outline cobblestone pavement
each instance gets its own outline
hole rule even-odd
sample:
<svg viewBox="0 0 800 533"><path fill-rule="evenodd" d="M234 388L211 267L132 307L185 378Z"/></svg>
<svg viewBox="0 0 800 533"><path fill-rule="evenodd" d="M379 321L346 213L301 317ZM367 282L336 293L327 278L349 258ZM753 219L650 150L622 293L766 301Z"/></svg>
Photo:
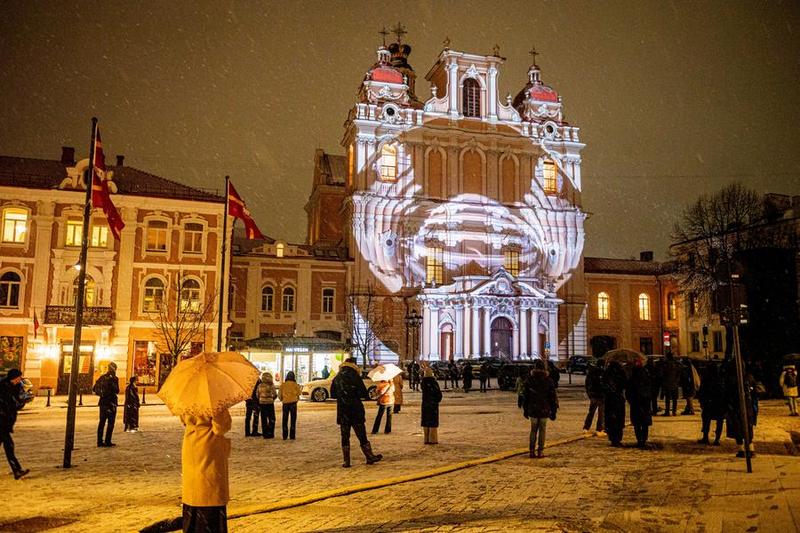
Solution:
<svg viewBox="0 0 800 533"><path fill-rule="evenodd" d="M800 458L789 455L789 430L800 431L798 419L785 417L785 407L775 400L765 404L756 437L760 453L754 462L756 474L743 474L743 462L732 459L733 444L711 449L694 444L700 417L657 418L653 431L657 450L611 449L603 439L593 438L547 450L548 457L541 460L514 458L433 478L327 500L307 506L230 521L230 531L317 531L518 530L591 531L601 529L620 531L796 531ZM0 487L5 499L0 531L129 531L180 514L180 423L161 406L149 405L142 409L140 434L116 433L116 449L94 448L95 407L79 409L73 470L60 469L65 409L36 407L22 412L15 433L19 458L33 473L18 483L9 476L0 476ZM517 409L513 394L490 390L489 394L447 392L442 406L440 446L423 446L419 420L419 393L406 392L407 404L395 419L393 434L372 436L373 447L387 458L368 468L354 448L354 468L341 470L334 404L301 404L297 442L243 437L243 407L233 408L234 428L230 475L232 500L228 511L429 469L526 445L528 426ZM563 388L558 420L548 426L548 440L579 434L587 403L578 383ZM374 417L374 407L368 406L368 418Z"/></svg>

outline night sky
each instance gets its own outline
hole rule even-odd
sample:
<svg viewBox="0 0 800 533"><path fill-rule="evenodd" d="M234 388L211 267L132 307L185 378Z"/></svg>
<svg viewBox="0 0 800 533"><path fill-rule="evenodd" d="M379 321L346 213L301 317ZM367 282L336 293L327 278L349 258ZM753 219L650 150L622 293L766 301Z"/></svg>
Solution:
<svg viewBox="0 0 800 533"><path fill-rule="evenodd" d="M87 157L91 115L99 116L106 154L125 154L126 164L195 186L219 189L228 173L266 234L298 242L305 239L305 201L310 191L315 148L341 154L342 127L365 71L374 61L381 27L404 22L413 51L409 59L418 75L417 95L426 100L431 93L423 78L449 35L452 49L489 54L496 43L506 60L499 77L501 99L523 87L531 58L526 52L535 44L544 80L563 96L566 120L582 128L584 208L592 214L587 224L587 255L631 257L648 248L665 258L671 224L683 204L734 180L765 191L800 195L800 3L794 1L740 2L609 2L458 1L454 2L128 2L0 1L0 154L59 159L61 144L76 146L80 157Z"/></svg>

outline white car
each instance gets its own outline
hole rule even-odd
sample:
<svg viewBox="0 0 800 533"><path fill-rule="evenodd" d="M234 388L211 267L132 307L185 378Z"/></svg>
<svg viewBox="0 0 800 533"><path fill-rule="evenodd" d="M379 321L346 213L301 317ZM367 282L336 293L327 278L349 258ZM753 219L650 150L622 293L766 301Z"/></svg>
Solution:
<svg viewBox="0 0 800 533"><path fill-rule="evenodd" d="M331 385L334 375L328 378L310 381L303 386L301 394L301 399L310 400L314 402L323 402L332 396L330 394ZM371 379L367 377L366 372L362 372L362 379L367 390L370 399L374 399L376 388L376 384Z"/></svg>

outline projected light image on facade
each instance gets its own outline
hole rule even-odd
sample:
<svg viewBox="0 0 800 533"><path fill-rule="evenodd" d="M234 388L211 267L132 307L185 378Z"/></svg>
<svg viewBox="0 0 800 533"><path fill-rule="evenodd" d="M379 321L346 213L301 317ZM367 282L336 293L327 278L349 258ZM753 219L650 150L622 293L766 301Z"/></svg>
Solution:
<svg viewBox="0 0 800 533"><path fill-rule="evenodd" d="M497 50L493 55L475 55L444 48L426 76L432 87L432 95L424 104L415 96L415 73L407 61L412 48L399 42L378 49L378 61L366 72L357 103L349 115L342 143L348 153L347 208L350 228L349 247L355 258L353 287L371 287L384 296L400 298L423 314L418 355L424 359L445 359L494 355L502 357L556 357L559 343L559 307L564 301L559 292L572 278L582 258L585 214L581 211L580 142L577 128L564 122L560 96L541 81L539 66L531 65L527 83L513 101L509 94L501 104L498 89L498 69L504 61ZM370 319L361 312L353 325L368 328ZM383 360L397 357L382 346L376 348ZM571 328L585 318L565 325Z"/></svg>

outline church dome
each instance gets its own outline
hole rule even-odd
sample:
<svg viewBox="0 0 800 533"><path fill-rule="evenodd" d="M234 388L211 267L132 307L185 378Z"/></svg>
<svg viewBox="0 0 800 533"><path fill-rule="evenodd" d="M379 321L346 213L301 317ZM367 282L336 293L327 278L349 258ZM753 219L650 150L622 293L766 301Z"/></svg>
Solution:
<svg viewBox="0 0 800 533"><path fill-rule="evenodd" d="M557 92L551 87L543 83L541 79L541 71L537 65L533 63L528 72L529 81L513 100L513 106L525 119L538 122L543 120L554 119L561 123L561 99Z"/></svg>

